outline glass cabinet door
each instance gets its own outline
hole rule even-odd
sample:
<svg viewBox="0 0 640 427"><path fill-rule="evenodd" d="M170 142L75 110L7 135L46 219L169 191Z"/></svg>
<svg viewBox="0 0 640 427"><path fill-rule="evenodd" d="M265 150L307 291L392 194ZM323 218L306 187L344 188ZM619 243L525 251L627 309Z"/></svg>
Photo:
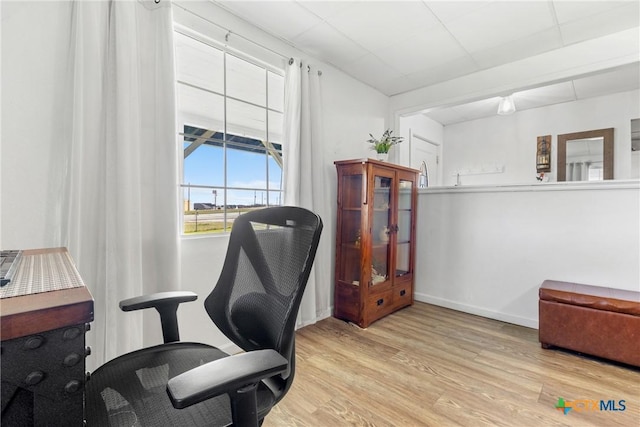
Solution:
<svg viewBox="0 0 640 427"><path fill-rule="evenodd" d="M354 285L360 285L361 276L361 271L360 264L362 245L361 227L362 209L362 199L363 177L360 173L353 175L343 175L341 185L342 192L340 201L342 206L341 243L341 253L344 260L340 263L341 267L338 273L338 280Z"/></svg>
<svg viewBox="0 0 640 427"><path fill-rule="evenodd" d="M391 217L392 212L391 207L391 194L393 179L389 177L374 175L373 204L373 218L371 230L372 234L371 239L372 243L371 260L371 285L374 286L387 281L389 278L390 257Z"/></svg>
<svg viewBox="0 0 640 427"><path fill-rule="evenodd" d="M412 214L412 203L413 181L399 179L398 198L397 226L396 247L396 256L395 277L401 277L411 272L411 234L412 226L411 222Z"/></svg>

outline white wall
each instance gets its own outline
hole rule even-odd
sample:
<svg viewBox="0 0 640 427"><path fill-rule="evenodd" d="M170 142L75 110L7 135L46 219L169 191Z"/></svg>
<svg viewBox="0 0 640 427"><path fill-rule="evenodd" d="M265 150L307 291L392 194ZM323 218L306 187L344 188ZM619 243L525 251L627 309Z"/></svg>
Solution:
<svg viewBox="0 0 640 427"><path fill-rule="evenodd" d="M528 186L432 188L420 191L418 209L415 299L533 328L538 326L538 287L544 279L551 279L640 291L640 183L617 183L611 181L597 184L561 183Z"/></svg>
<svg viewBox="0 0 640 427"><path fill-rule="evenodd" d="M637 90L518 112L509 116L496 116L443 127L443 186L456 185L455 171L490 169L492 165L504 166L504 172L461 176L461 187L423 190L419 196L416 283L415 299L531 327L537 327L537 289L543 279L555 279L627 289L640 290L640 184L608 182L593 190L579 184L567 187L561 183L540 184L536 180L535 160L536 136L552 134L553 138L551 179L555 180L557 141L558 134L611 127L615 128L614 170L616 179L633 178L631 155L630 119L640 117L640 91ZM426 116L418 114L407 118L400 117L401 131L408 132L409 126L439 137ZM509 186L522 183L534 185Z"/></svg>
<svg viewBox="0 0 640 427"><path fill-rule="evenodd" d="M445 126L444 131L443 168L444 178L443 185L455 185L457 171L462 171L460 180L462 185L475 184L485 185L489 184L532 183L536 182L535 156L537 136L552 135L552 171L549 175L551 180L556 180L557 135L568 133L614 127L614 179L628 179L632 177L631 164L631 120L640 117L640 91L634 90L615 94L521 111L508 116L496 116ZM491 165L504 166L504 173L466 174L483 170L489 170Z"/></svg>
<svg viewBox="0 0 640 427"><path fill-rule="evenodd" d="M478 185L528 183L536 183L535 155L537 136L552 135L552 172L547 174L549 181L556 181L557 134L613 127L615 135L614 164L615 179L636 179L640 173L637 158L631 155L630 120L640 117L640 91L635 90L516 112L508 116L494 116L446 126L440 125L421 113L399 117L399 134L408 140L410 129L443 146L440 181L445 187L457 184L457 172L461 173L460 180L461 185ZM409 166L409 145L404 143L394 148L396 155L393 161ZM421 143L417 140L411 143Z"/></svg>

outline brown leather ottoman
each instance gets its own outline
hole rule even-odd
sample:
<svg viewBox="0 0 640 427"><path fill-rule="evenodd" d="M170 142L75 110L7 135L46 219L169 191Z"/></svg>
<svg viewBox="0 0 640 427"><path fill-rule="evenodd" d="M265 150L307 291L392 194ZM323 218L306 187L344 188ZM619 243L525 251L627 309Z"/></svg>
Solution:
<svg viewBox="0 0 640 427"><path fill-rule="evenodd" d="M640 367L640 292L630 291L549 280L545 280L539 288L539 339L543 348L556 346Z"/></svg>

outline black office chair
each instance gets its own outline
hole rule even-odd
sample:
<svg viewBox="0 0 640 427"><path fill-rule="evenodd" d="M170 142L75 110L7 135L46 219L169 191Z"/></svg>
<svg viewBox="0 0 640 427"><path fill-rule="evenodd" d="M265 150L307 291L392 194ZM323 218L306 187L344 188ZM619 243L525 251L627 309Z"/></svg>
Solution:
<svg viewBox="0 0 640 427"><path fill-rule="evenodd" d="M234 221L223 269L217 284L205 301L206 311L221 331L246 352L231 356L207 344L179 342L176 312L179 303L196 300L197 296L190 292L166 292L122 301L119 306L125 311L154 307L160 314L164 338L163 344L126 354L110 361L96 370L86 384L86 412L87 426L218 426L223 425L258 426L277 401L281 400L292 384L295 367L295 320L315 256L322 228L322 221L316 214L298 207L272 207L243 214Z"/></svg>

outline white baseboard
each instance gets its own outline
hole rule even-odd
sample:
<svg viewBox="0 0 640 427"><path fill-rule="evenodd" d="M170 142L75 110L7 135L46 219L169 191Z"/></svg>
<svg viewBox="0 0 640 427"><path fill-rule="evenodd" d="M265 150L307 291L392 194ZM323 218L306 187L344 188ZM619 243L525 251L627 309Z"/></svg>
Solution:
<svg viewBox="0 0 640 427"><path fill-rule="evenodd" d="M326 318L331 317L331 316L333 312L333 308L332 306L327 309L322 311L316 312L316 317L313 319L307 320L300 323L301 324L296 324L295 330L296 328L296 330L315 323Z"/></svg>
<svg viewBox="0 0 640 427"><path fill-rule="evenodd" d="M332 316L333 312L333 306L330 306L330 307L323 311L318 312L317 315L316 321L319 321Z"/></svg>
<svg viewBox="0 0 640 427"><path fill-rule="evenodd" d="M538 320L523 317L491 310L481 307L466 304L420 293L415 293L413 298L417 301L423 302L463 312L501 321L518 325L535 329L538 329Z"/></svg>

